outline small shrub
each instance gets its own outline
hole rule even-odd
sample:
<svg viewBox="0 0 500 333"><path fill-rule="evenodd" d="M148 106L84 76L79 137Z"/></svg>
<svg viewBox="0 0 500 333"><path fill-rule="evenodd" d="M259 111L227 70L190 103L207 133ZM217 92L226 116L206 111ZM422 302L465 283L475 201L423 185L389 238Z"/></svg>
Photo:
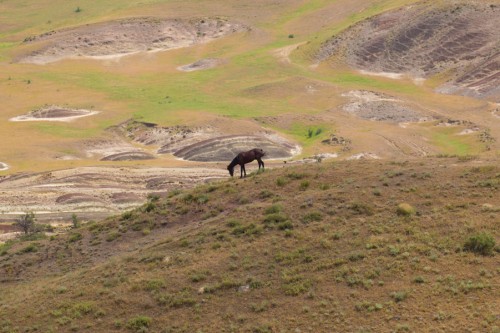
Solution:
<svg viewBox="0 0 500 333"><path fill-rule="evenodd" d="M72 233L69 237L68 241L71 242L76 242L82 239L83 238L82 234L78 233Z"/></svg>
<svg viewBox="0 0 500 333"><path fill-rule="evenodd" d="M464 245L464 250L467 251L472 252L483 255L489 255L493 254L493 250L495 247L495 241L494 237L490 234L486 232L482 232L471 236L467 239Z"/></svg>
<svg viewBox="0 0 500 333"><path fill-rule="evenodd" d="M399 292L395 292L391 293L391 297L397 302L400 302L406 299L408 295L408 293L404 291L397 291Z"/></svg>
<svg viewBox="0 0 500 333"><path fill-rule="evenodd" d="M278 177L276 180L276 184L281 187L285 186L287 183L286 179L285 179L282 177Z"/></svg>
<svg viewBox="0 0 500 333"><path fill-rule="evenodd" d="M349 205L349 209L353 211L355 214L362 215L373 215L373 208L367 204L362 202L354 202Z"/></svg>
<svg viewBox="0 0 500 333"><path fill-rule="evenodd" d="M149 327L152 321L153 320L149 317L145 316L137 316L137 317L130 319L127 323L127 328L134 331L139 332L143 331Z"/></svg>
<svg viewBox="0 0 500 333"><path fill-rule="evenodd" d="M299 188L301 191L305 191L309 186L310 185L309 181L305 180L303 181L302 181L299 187Z"/></svg>
<svg viewBox="0 0 500 333"><path fill-rule="evenodd" d="M421 276L418 276L414 278L413 281L414 283L421 284L425 283L425 279Z"/></svg>
<svg viewBox="0 0 500 333"><path fill-rule="evenodd" d="M288 174L287 175L288 179L299 180L307 177L307 174L301 173L293 172Z"/></svg>
<svg viewBox="0 0 500 333"><path fill-rule="evenodd" d="M158 291L165 287L165 283L164 280L158 279L152 279L154 280L150 280L144 281L143 289L146 291Z"/></svg>
<svg viewBox="0 0 500 333"><path fill-rule="evenodd" d="M38 251L38 247L33 243L30 244L19 251L21 253L29 253L36 252Z"/></svg>
<svg viewBox="0 0 500 333"><path fill-rule="evenodd" d="M132 218L133 216L133 212L131 211L126 211L128 212L124 212L121 216L121 220L128 220Z"/></svg>
<svg viewBox="0 0 500 333"><path fill-rule="evenodd" d="M79 13L83 10L79 7L78 7L74 10L75 13Z"/></svg>
<svg viewBox="0 0 500 333"><path fill-rule="evenodd" d="M407 203L402 203L398 205L397 210L397 214L401 216L410 216L415 214L416 212L415 208L409 204Z"/></svg>
<svg viewBox="0 0 500 333"><path fill-rule="evenodd" d="M276 204L271 206L267 208L266 207L265 214L267 215L271 214L280 213L282 211L282 207L283 206Z"/></svg>
<svg viewBox="0 0 500 333"><path fill-rule="evenodd" d="M322 214L319 212L311 212L307 214L302 218L303 223L308 224L306 223L321 221L322 219Z"/></svg>
<svg viewBox="0 0 500 333"><path fill-rule="evenodd" d="M235 219L231 219L227 221L226 225L229 227L233 228L241 225L241 222Z"/></svg>
<svg viewBox="0 0 500 333"><path fill-rule="evenodd" d="M153 202L150 202L146 203L143 207L143 211L147 213L154 211L156 208L156 204Z"/></svg>
<svg viewBox="0 0 500 333"><path fill-rule="evenodd" d="M278 224L280 223L288 220L288 217L285 215L281 213L274 213L267 215L264 219L264 224L269 225Z"/></svg>
<svg viewBox="0 0 500 333"><path fill-rule="evenodd" d="M270 198L274 196L274 195L271 191L267 190L264 190L259 193L259 198L264 199Z"/></svg>
<svg viewBox="0 0 500 333"><path fill-rule="evenodd" d="M80 226L80 223L76 214L73 213L71 217L72 221L72 227L76 229L77 228Z"/></svg>
<svg viewBox="0 0 500 333"><path fill-rule="evenodd" d="M106 237L106 241L110 242L116 239L121 236L120 235L119 232L115 231L111 231Z"/></svg>

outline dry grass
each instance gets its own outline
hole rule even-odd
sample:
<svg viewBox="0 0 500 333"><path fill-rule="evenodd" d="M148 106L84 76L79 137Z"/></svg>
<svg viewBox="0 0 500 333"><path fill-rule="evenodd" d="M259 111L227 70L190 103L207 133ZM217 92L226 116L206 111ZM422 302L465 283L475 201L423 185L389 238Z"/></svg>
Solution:
<svg viewBox="0 0 500 333"><path fill-rule="evenodd" d="M485 255L468 251L467 245L476 234L489 235L488 242L499 239L499 211L483 207L500 207L498 182L500 171L495 160L458 162L456 158L397 162L359 161L319 164L271 170L240 180L235 179L203 185L186 192L173 192L166 198L153 197L140 209L100 222L95 222L52 238L10 243L1 249L0 266L0 315L3 332L50 331L222 332L274 332L299 330L320 332L441 331L446 332L463 330L491 332L498 330L499 285L498 245ZM407 203L415 209L415 214L401 215L396 211L399 203ZM287 180L281 186L276 179Z"/></svg>

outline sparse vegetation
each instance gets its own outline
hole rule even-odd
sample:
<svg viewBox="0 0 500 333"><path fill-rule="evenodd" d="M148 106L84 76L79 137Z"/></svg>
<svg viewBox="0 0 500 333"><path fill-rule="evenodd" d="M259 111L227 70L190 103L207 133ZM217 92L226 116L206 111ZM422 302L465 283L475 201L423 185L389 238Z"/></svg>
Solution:
<svg viewBox="0 0 500 333"><path fill-rule="evenodd" d="M355 2L340 1L95 1L86 3L40 0L2 1L0 45L0 94L5 98L0 133L0 199L2 210L1 232L12 232L12 212L35 209L38 220L21 238L12 234L0 239L0 332L157 332L161 333L212 332L360 332L457 331L498 332L498 252L500 200L499 137L497 94L475 99L484 86L463 99L451 94L465 87L447 87L448 95L438 93L439 87L458 78L473 79L490 73L481 70L463 77L462 70L490 63L492 53L460 60L459 52L448 52L454 59L434 62L433 72L416 80L409 71L399 79L385 67L358 68L359 63L344 58L356 54L379 60L384 54L408 68L419 68L399 54L408 47L434 45L437 39L449 48L474 49L477 54L497 42L482 39L496 36L493 30L483 30L481 21L497 17L498 7L478 1L457 3L405 0ZM229 179L224 163L189 162L175 159L171 154L202 139L199 150L210 160L256 142L269 145L265 172L256 171L256 162L248 166L249 177ZM67 122L14 123L8 120L53 101L61 105L99 111L98 115ZM415 10L419 13L382 43L379 37L387 27L398 29L396 16ZM39 222L51 218L54 207L67 225L50 230ZM112 58L135 50L134 37L143 52L115 61L83 58L89 56ZM174 42L179 39L184 47L166 52L150 53ZM335 56L323 48L331 37L339 38ZM117 211L120 215L86 223L87 217L103 215ZM194 72L177 71L194 60L199 67ZM234 28L236 34L213 41L213 36ZM352 38L347 30L367 33L368 40ZM445 21L471 23L457 28L440 26ZM351 47L373 45L367 53L354 53ZM135 152L109 161L110 154L127 150ZM420 38L433 32L428 27L438 27L439 37ZM74 54L71 60L57 61L58 55ZM260 135L259 141L234 139L240 133L244 139ZM430 50L431 57L444 51L438 47ZM25 64L29 59L50 65ZM190 22L186 29L177 29L181 22ZM188 46L193 39L207 43ZM287 155L292 150L298 154L289 161ZM458 38L446 40L448 30ZM163 13L173 21L164 25ZM135 156L152 159L127 161ZM207 59L215 67L203 68ZM442 70L452 64L460 67Z"/></svg>
<svg viewBox="0 0 500 333"><path fill-rule="evenodd" d="M483 232L469 236L464 245L464 250L484 255L491 255L496 243L494 237L490 234L486 232Z"/></svg>
<svg viewBox="0 0 500 333"><path fill-rule="evenodd" d="M18 226L25 234L26 235L33 231L35 228L36 219L34 214L33 212L29 212L20 216L16 222L16 226Z"/></svg>

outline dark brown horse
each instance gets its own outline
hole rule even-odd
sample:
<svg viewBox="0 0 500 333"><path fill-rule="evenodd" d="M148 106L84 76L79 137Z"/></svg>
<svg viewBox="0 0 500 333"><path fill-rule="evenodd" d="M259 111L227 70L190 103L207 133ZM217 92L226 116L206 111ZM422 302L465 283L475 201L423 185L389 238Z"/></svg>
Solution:
<svg viewBox="0 0 500 333"><path fill-rule="evenodd" d="M259 165L259 171L262 165L263 170L264 168L264 163L261 159L266 153L261 149L255 148L251 150L246 152L240 152L232 161L227 167L228 171L232 177L234 173L234 167L239 164L240 166L240 178L243 178L243 173L246 178L245 164L257 160Z"/></svg>

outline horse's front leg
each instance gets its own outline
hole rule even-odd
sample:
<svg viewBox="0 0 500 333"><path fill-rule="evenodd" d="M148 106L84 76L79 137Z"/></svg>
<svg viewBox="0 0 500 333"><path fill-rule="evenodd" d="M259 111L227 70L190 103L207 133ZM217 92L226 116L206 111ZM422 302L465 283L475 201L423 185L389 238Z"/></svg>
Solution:
<svg viewBox="0 0 500 333"><path fill-rule="evenodd" d="M246 172L245 165L242 165L242 171L244 175L245 178L246 176ZM243 175L242 176L243 178Z"/></svg>
<svg viewBox="0 0 500 333"><path fill-rule="evenodd" d="M240 165L240 179L243 178L244 165Z"/></svg>
<svg viewBox="0 0 500 333"><path fill-rule="evenodd" d="M260 158L258 161L259 165L259 171L260 169L261 165L263 170L264 168L264 163Z"/></svg>

